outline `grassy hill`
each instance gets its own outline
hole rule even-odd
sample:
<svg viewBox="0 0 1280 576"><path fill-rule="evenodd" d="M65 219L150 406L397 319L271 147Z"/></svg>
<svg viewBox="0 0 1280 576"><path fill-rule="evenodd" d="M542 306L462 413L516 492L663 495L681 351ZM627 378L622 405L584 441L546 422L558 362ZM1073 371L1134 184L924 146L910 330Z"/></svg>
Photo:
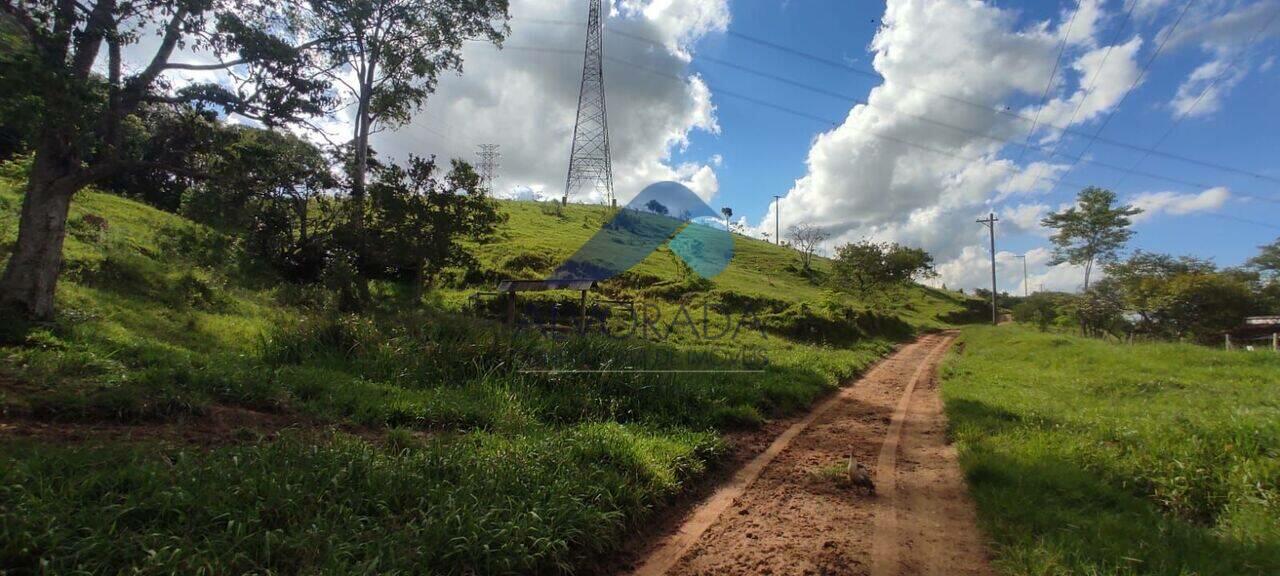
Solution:
<svg viewBox="0 0 1280 576"><path fill-rule="evenodd" d="M602 208L569 206L557 216L532 203L504 203L510 220L494 242L472 247L481 269L453 274L421 304L396 285L378 285L375 309L358 315L338 313L324 288L279 284L245 257L237 239L117 196L86 191L73 204L57 323L31 331L20 344L0 348L0 570L108 573L373 572L520 573L565 571L612 551L648 513L712 467L724 449L723 433L800 410L889 350L894 341L946 323L941 319L964 311L965 300L916 286L877 308L828 292L798 271L794 252L741 237L729 271L706 285L682 276L670 254L657 253L620 280L607 284L598 298L633 299L673 319L682 305L759 319L735 339L709 339L688 325L643 339L512 331L484 318L490 310L472 305L471 295L503 277L540 277L591 235L607 215ZM743 347L768 361L762 373L658 374L653 373L545 374L530 369L736 366ZM12 248L21 198L13 164L0 175L0 259ZM530 300L537 305L574 305L576 295L547 293ZM108 220L104 231L83 218L91 214Z"/></svg>
<svg viewBox="0 0 1280 576"><path fill-rule="evenodd" d="M996 564L1004 574L1060 574L1259 575L1280 573L1280 356L1269 353L1228 352L1189 345L1161 344L1121 345L1010 326L965 329L963 350L944 366L944 393L951 426L986 533L995 540Z"/></svg>

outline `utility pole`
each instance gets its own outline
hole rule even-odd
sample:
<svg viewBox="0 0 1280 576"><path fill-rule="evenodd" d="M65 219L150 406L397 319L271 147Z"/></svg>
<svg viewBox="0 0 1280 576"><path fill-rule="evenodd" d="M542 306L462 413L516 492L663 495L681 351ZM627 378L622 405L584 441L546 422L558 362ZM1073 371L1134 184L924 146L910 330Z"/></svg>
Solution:
<svg viewBox="0 0 1280 576"><path fill-rule="evenodd" d="M780 199L783 197L779 195L774 195L775 203L775 244L780 246Z"/></svg>
<svg viewBox="0 0 1280 576"><path fill-rule="evenodd" d="M1025 254L1017 256L1022 260L1024 276L1024 298L1029 296L1029 289L1027 269L1027 256Z"/></svg>
<svg viewBox="0 0 1280 576"><path fill-rule="evenodd" d="M992 317L993 325L998 325L997 285L996 264L995 231L995 224L999 221L994 215L994 213L990 213L988 218L977 220L977 222L988 227L990 234L991 258L992 298Z"/></svg>

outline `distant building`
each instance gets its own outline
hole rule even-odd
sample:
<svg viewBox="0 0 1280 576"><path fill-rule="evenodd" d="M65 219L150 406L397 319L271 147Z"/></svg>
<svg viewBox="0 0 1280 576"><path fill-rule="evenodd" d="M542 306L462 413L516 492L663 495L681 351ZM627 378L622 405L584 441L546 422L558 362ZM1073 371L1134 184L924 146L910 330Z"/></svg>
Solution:
<svg viewBox="0 0 1280 576"><path fill-rule="evenodd" d="M1238 347L1243 347L1251 350L1256 347L1269 348L1280 352L1280 316L1257 316L1246 318L1243 326L1227 332L1225 336L1226 346L1228 350Z"/></svg>

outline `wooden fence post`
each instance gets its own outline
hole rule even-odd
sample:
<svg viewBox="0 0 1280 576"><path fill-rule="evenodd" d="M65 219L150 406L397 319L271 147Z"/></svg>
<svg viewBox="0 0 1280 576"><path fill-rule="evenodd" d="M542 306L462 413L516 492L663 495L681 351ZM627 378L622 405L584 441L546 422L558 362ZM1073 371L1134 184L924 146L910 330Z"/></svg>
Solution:
<svg viewBox="0 0 1280 576"><path fill-rule="evenodd" d="M1232 350L1232 345L1231 338L1230 334L1226 334L1225 337L1225 350L1230 351Z"/></svg>

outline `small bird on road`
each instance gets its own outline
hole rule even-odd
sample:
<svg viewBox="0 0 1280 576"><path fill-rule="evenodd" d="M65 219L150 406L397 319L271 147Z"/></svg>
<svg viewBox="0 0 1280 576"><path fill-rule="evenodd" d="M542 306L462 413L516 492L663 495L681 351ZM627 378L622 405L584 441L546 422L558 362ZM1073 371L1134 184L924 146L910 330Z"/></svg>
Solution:
<svg viewBox="0 0 1280 576"><path fill-rule="evenodd" d="M857 487L865 489L868 494L874 495L876 490L875 484L868 469L854 457L855 456L851 453L848 460L847 473L851 485Z"/></svg>

